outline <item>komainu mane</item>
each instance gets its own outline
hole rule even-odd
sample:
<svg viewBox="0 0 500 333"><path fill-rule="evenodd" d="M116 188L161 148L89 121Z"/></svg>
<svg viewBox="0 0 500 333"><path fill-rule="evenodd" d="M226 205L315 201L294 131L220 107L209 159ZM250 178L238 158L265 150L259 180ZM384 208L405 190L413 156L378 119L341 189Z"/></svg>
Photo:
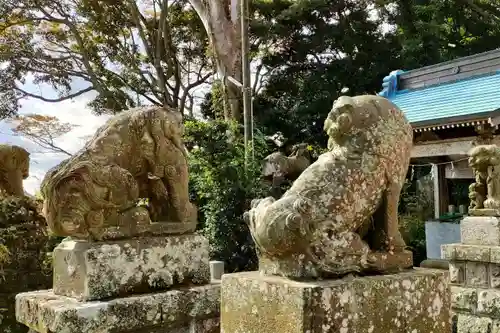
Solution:
<svg viewBox="0 0 500 333"><path fill-rule="evenodd" d="M197 217L196 207L189 202L186 150L182 141L182 117L177 111L158 107L142 107L123 112L111 118L100 128L82 150L49 171L43 180L41 190L44 197L44 213L51 229L58 235L95 240L125 238L148 233L157 234L184 233L195 230ZM148 199L149 203L147 208L138 204L141 198Z"/></svg>
<svg viewBox="0 0 500 333"><path fill-rule="evenodd" d="M353 97L342 96L335 103L324 124L325 130L329 137L328 152L323 154L300 175L289 190L278 201L271 197L252 201L252 209L244 215L258 250L261 268L264 272L292 277L305 277L338 276L353 272L384 271L412 267L411 253L405 250L406 245L398 230L398 204L400 193L406 177L412 146L412 129L402 112L388 100L382 97L365 95Z"/></svg>

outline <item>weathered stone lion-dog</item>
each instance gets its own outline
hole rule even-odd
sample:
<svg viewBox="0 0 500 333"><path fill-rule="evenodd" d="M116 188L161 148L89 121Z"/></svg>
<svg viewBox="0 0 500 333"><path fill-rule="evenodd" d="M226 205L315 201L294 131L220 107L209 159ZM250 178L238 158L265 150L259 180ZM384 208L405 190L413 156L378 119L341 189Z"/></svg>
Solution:
<svg viewBox="0 0 500 333"><path fill-rule="evenodd" d="M382 252L389 253L404 252L406 245L398 229L398 201L407 172L412 146L412 129L401 110L388 100L378 96L365 95L353 97L343 96L336 100L324 123L324 129L329 136L328 151L323 154L300 175L289 190L278 201L271 197L252 201L252 209L244 215L256 244L259 257L276 264L276 273L282 275L307 274L298 272L292 273L280 271L285 262L300 261L311 276L331 275L341 275L353 272L361 272L384 266L373 262L385 257L373 255Z"/></svg>
<svg viewBox="0 0 500 333"><path fill-rule="evenodd" d="M24 192L23 181L24 179L28 178L29 174L30 153L23 148L15 145L0 144L0 197L4 197L13 196L22 197L26 194Z"/></svg>
<svg viewBox="0 0 500 333"><path fill-rule="evenodd" d="M58 235L92 240L113 239L134 236L142 231L147 232L153 221L165 233L181 233L194 231L197 219L196 207L189 202L187 154L182 141L182 116L175 110L152 106L132 109L121 113L109 119L80 151L48 172L43 180L41 189L44 200L44 213L50 228ZM140 198L149 199L149 207L138 205Z"/></svg>

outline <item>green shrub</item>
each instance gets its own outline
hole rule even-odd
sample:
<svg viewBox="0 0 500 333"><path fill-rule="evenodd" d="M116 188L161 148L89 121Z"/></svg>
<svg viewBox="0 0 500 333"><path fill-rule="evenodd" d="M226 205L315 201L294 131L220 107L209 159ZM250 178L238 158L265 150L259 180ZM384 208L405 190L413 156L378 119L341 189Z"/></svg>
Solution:
<svg viewBox="0 0 500 333"><path fill-rule="evenodd" d="M43 225L45 224L45 220L38 211L38 203L34 200L26 196L25 197L21 197L9 196L11 197L4 198L0 200L0 228L5 228L11 226L28 223L29 224L38 224Z"/></svg>
<svg viewBox="0 0 500 333"><path fill-rule="evenodd" d="M11 254L9 250L4 244L0 244L0 283L3 276L3 269L6 264L10 263L10 260Z"/></svg>
<svg viewBox="0 0 500 333"><path fill-rule="evenodd" d="M407 245L413 254L413 258L414 266L418 266L421 262L427 258L426 253L425 221L417 216L408 214L404 215L401 215L399 219L401 233Z"/></svg>
<svg viewBox="0 0 500 333"><path fill-rule="evenodd" d="M414 265L418 266L421 262L427 258L426 251L425 222L433 216L433 203L432 198L428 196L423 192L419 192L415 190L411 190L412 186L411 182L406 182L404 186L400 199L399 211L400 213L400 229L403 237L413 253Z"/></svg>
<svg viewBox="0 0 500 333"><path fill-rule="evenodd" d="M263 135L257 132L254 138L254 160L250 164L246 173L244 165L244 146L241 127L237 124L220 121L205 122L190 120L185 122L185 142L190 152L190 189L191 199L199 208L199 228L211 243L211 259L225 261L228 272L257 269L257 262L253 242L247 226L242 219L244 212L249 209L252 199L261 197L266 195L265 190L260 178L262 159L269 153Z"/></svg>

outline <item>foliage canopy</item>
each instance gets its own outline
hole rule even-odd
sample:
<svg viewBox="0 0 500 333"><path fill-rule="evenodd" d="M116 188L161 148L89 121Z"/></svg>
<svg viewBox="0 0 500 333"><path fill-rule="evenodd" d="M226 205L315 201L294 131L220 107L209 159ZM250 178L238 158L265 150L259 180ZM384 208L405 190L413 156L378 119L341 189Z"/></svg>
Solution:
<svg viewBox="0 0 500 333"><path fill-rule="evenodd" d="M212 73L210 57L206 55L207 38L203 27L195 12L187 4L186 0L119 1L73 0L56 1L7 0L0 2L0 65L0 117L11 116L19 110L21 99L30 97L49 102L56 102L73 98L92 91L97 93L89 105L97 112L115 112L144 103L175 107L181 111L193 109L193 89L205 83ZM52 98L27 90L23 85L31 76L35 85L45 83L56 89L58 96Z"/></svg>

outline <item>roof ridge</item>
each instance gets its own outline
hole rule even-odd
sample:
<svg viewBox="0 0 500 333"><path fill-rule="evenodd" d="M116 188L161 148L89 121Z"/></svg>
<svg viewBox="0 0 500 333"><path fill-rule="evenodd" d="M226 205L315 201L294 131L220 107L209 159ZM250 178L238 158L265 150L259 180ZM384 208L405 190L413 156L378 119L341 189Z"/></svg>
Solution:
<svg viewBox="0 0 500 333"><path fill-rule="evenodd" d="M443 67L448 65L455 64L462 61L471 60L482 56L491 55L500 55L500 47L495 49L475 54L446 61L431 65L429 65L422 67L405 71L404 72L404 73L409 74L415 72L421 71L434 68Z"/></svg>
<svg viewBox="0 0 500 333"><path fill-rule="evenodd" d="M395 95L398 91L409 90L432 87L438 85L474 78L496 74L500 71L500 47L493 50L440 63L408 71L399 70L393 71L383 79L382 91L378 94L387 98Z"/></svg>

